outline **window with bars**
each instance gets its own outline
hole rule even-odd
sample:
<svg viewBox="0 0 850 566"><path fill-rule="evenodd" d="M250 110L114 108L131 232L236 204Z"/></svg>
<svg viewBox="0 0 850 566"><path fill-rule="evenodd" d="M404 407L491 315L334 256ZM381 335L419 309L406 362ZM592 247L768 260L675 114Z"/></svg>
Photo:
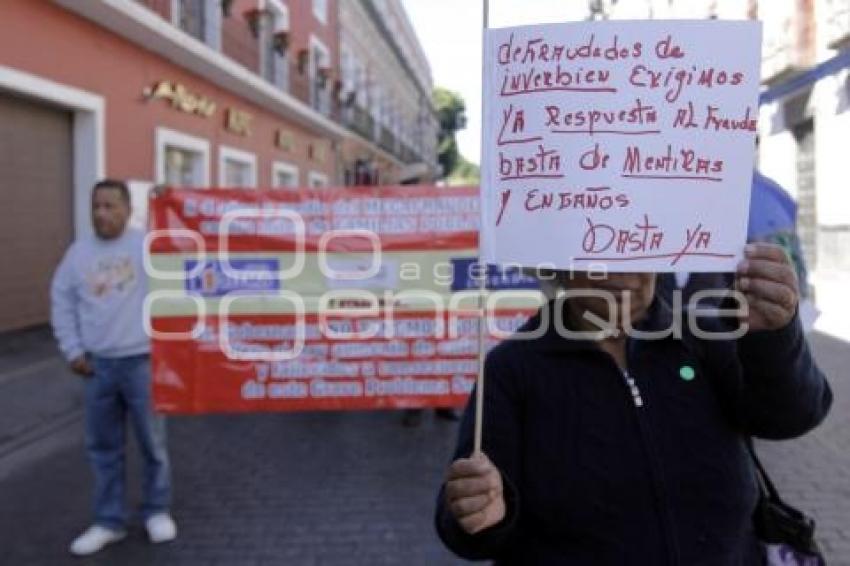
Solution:
<svg viewBox="0 0 850 566"><path fill-rule="evenodd" d="M311 87L310 98L312 107L327 116L331 114L331 80L329 72L330 68L330 57L329 50L317 39L311 38L309 71L310 89Z"/></svg>
<svg viewBox="0 0 850 566"><path fill-rule="evenodd" d="M223 188L256 188L257 184L257 159L256 155L237 149L225 146L219 146L219 186Z"/></svg>
<svg viewBox="0 0 850 566"><path fill-rule="evenodd" d="M201 41L206 41L206 29L207 7L206 0L178 0L176 13L177 25L184 31L190 35Z"/></svg>
<svg viewBox="0 0 850 566"><path fill-rule="evenodd" d="M327 176L319 172L311 171L308 176L308 186L312 188L320 188L329 186L329 181Z"/></svg>
<svg viewBox="0 0 850 566"><path fill-rule="evenodd" d="M277 189L289 189L298 188L299 184L299 173L297 167L288 163L276 162L273 167L272 180L272 188Z"/></svg>
<svg viewBox="0 0 850 566"><path fill-rule="evenodd" d="M203 165L203 156L198 152L192 150L171 145L168 145L165 151L165 162L164 166L165 176L165 184L169 186L180 187L189 187L198 186L202 183L203 173L202 169Z"/></svg>
<svg viewBox="0 0 850 566"><path fill-rule="evenodd" d="M260 64L262 77L270 83L285 91L289 89L289 73L288 64L289 42L289 15L285 6L278 2L267 2L267 11L260 25L259 35L260 49Z"/></svg>
<svg viewBox="0 0 850 566"><path fill-rule="evenodd" d="M171 0L171 11L172 23L191 36L206 44L213 49L220 50L221 44L222 9L218 1L212 0Z"/></svg>

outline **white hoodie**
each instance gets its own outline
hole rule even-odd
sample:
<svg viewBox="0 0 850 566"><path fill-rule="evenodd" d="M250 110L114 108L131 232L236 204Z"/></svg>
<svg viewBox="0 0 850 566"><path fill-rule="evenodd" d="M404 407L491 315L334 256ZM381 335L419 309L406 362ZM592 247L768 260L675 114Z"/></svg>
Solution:
<svg viewBox="0 0 850 566"><path fill-rule="evenodd" d="M93 235L76 241L68 249L53 278L51 290L51 323L61 351L69 361L85 353L107 358L115 358L147 353L150 349L149 339L143 326L143 305L147 290L147 281L143 261L144 233L128 227L120 237L110 240L101 239Z"/></svg>

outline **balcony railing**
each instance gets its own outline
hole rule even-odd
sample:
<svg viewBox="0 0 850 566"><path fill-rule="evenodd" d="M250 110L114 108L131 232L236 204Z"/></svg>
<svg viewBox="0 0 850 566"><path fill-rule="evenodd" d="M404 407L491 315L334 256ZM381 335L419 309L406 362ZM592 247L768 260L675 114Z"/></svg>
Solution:
<svg viewBox="0 0 850 566"><path fill-rule="evenodd" d="M387 127L383 126L380 129L380 136L378 142L380 147L392 154L397 154L398 150L397 145L398 141L392 132Z"/></svg>
<svg viewBox="0 0 850 566"><path fill-rule="evenodd" d="M398 156L400 160L406 164L414 163L421 160L418 155L411 147L404 143L400 144L401 149Z"/></svg>
<svg viewBox="0 0 850 566"><path fill-rule="evenodd" d="M374 139L375 124L374 120L368 111L360 107L355 104L344 108L343 113L343 118L345 125L355 132L370 140Z"/></svg>
<svg viewBox="0 0 850 566"><path fill-rule="evenodd" d="M376 122L369 111L355 104L341 106L341 114L344 125L368 140L374 142L384 150L406 164L414 163L426 160L423 152L427 152L427 147L421 152L416 150L396 136L390 128Z"/></svg>
<svg viewBox="0 0 850 566"><path fill-rule="evenodd" d="M310 95L312 108L324 115L330 117L332 108L331 103L331 94L324 84L315 78L311 84L311 90Z"/></svg>
<svg viewBox="0 0 850 566"><path fill-rule="evenodd" d="M850 0L827 0L826 15L826 35L827 43L830 48L841 48L850 44Z"/></svg>

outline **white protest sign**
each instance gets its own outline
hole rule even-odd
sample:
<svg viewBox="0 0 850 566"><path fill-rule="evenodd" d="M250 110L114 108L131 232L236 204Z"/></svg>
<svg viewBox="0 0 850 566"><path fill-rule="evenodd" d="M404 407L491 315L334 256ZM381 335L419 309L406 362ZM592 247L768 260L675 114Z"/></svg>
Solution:
<svg viewBox="0 0 850 566"><path fill-rule="evenodd" d="M521 265L617 271L734 271L745 242L754 157L760 75L761 24L753 21L660 21L654 20L571 23L492 29L485 33L485 101L482 173L482 256L489 263L517 263Z"/></svg>

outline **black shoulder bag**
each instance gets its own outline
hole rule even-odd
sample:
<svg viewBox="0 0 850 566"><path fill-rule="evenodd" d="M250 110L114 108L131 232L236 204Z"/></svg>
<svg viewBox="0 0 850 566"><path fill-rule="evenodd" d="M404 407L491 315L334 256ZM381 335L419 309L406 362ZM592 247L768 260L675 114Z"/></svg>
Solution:
<svg viewBox="0 0 850 566"><path fill-rule="evenodd" d="M748 448L755 467L759 489L759 500L753 518L756 535L760 541L764 555L764 565L769 566L825 566L826 563L814 538L815 521L797 509L786 503L781 499L775 486L769 477L755 451L752 441L748 441Z"/></svg>

